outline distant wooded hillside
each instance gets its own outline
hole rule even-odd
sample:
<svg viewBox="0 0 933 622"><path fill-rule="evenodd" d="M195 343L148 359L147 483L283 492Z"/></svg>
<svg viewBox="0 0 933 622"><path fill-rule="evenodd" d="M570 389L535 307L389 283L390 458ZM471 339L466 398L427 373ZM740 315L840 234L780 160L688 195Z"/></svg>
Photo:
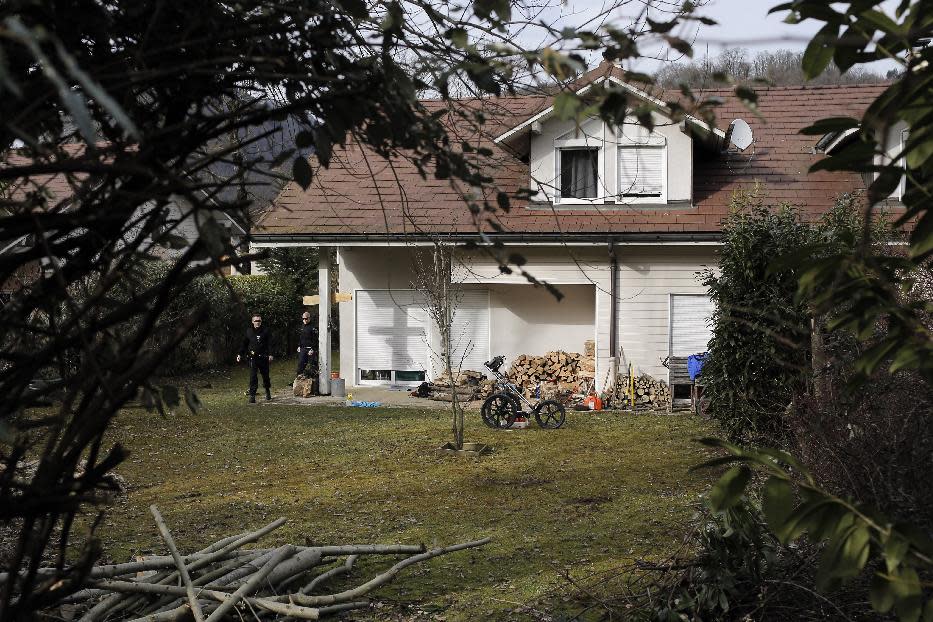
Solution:
<svg viewBox="0 0 933 622"><path fill-rule="evenodd" d="M784 50L759 52L753 56L744 48L728 48L715 57L707 56L698 60L684 63L678 62L663 67L656 75L657 83L663 87L676 87L683 83L693 88L711 87L724 83L729 76L739 82L764 81L778 86L803 84L828 85L861 84L881 82L896 78L896 73L892 71L884 75L863 68L855 67L843 74L832 62L821 75L808 82L804 77L802 66L802 52Z"/></svg>

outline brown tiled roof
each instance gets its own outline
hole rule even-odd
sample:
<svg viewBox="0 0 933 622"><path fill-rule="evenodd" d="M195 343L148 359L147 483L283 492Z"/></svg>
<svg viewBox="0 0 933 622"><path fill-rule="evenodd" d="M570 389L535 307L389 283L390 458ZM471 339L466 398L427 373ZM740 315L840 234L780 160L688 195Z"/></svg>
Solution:
<svg viewBox="0 0 933 622"><path fill-rule="evenodd" d="M472 217L456 188L448 180L422 179L412 165L401 157L388 162L354 143L336 151L329 169L317 167L313 185L305 192L295 183L288 184L259 224L257 233L324 237L397 235L422 232L434 235L475 233L477 228L494 233L491 218L506 232L523 235L628 233L641 234L693 234L718 232L735 191L760 185L767 203L787 203L797 206L810 219L828 209L839 194L865 186L855 173L806 173L811 165L823 156L812 153L817 137L799 135L798 130L823 117L849 115L858 117L886 86L880 85L813 87L778 87L758 89L760 119L745 108L726 88L695 93L702 97L717 96L724 102L716 114L723 130L733 118L743 117L753 129L756 142L744 152L719 154L695 149L693 204L681 206L607 206L553 210L550 206L513 200L511 212ZM549 106L550 99L538 96L458 101L456 105L482 109L489 120L480 133L471 131L469 137L494 151L487 166L499 189L511 194L530 183L528 165L491 140Z"/></svg>
<svg viewBox="0 0 933 622"><path fill-rule="evenodd" d="M20 204L17 208L23 208L23 204L44 209L66 207L71 201L76 191L87 175L82 173L69 175L60 174L39 174L29 175L25 180L19 179L8 185L0 198L6 198ZM35 160L16 151L11 151L0 155L0 168L13 167L25 167L34 164ZM81 143L69 143L61 145L61 149L71 159L85 154L86 146Z"/></svg>

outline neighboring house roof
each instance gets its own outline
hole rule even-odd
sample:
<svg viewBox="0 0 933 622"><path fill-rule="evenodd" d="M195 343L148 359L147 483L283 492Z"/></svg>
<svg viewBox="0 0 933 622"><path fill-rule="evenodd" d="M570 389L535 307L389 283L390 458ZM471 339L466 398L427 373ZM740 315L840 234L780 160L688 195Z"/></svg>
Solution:
<svg viewBox="0 0 933 622"><path fill-rule="evenodd" d="M886 84L851 86L757 88L759 119L727 89L709 89L694 93L698 98L717 97L724 101L717 111L719 130L725 130L731 120L741 116L752 126L755 143L743 152L718 152L694 147L693 204L559 206L513 199L511 212L494 215L499 226L512 237L532 239L558 235L566 237L613 233L653 238L662 235L688 237L718 234L735 192L761 184L764 201L775 204L787 202L798 207L805 218L812 219L830 208L839 194L865 187L859 174L842 172L807 174L810 166L824 156L814 151L815 138L798 132L820 118L835 116L860 116ZM288 183L255 231L261 239L274 237L322 241L398 237L402 235L474 235L479 225L485 232L495 232L488 223L474 220L461 196L448 180L422 179L413 165L401 157L388 162L353 141L344 148L335 148L329 169L317 168L312 185L305 192L294 182ZM511 194L529 185L529 164L496 139L549 108L551 97L527 96L452 101L453 107L480 108L488 119L481 132L458 136L459 124L449 124L455 139L471 139L492 150L489 173L500 189ZM425 101L429 109L441 108L443 102Z"/></svg>
<svg viewBox="0 0 933 622"><path fill-rule="evenodd" d="M73 175L71 181L66 174L57 174L38 174L30 175L27 182L18 181L0 189L0 198L14 202L19 206L32 197L35 207L46 209L60 209L70 203L83 181L88 177L82 173ZM0 155L0 167L25 167L36 163L32 158L13 151ZM59 147L71 158L81 157L87 149L83 143L67 143Z"/></svg>

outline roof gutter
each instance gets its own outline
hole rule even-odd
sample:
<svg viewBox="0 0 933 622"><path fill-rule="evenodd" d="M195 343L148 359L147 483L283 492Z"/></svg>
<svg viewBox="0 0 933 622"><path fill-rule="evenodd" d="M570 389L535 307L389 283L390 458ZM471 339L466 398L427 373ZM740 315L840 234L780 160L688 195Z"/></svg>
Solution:
<svg viewBox="0 0 933 622"><path fill-rule="evenodd" d="M470 233L437 235L421 234L342 234L253 234L249 240L252 245L258 247L293 246L348 246L369 245L400 246L437 243L490 245L498 243L528 245L568 245L645 244L651 245L658 244L720 244L722 236L721 232L669 233L622 232L618 233L585 232L581 233L545 233L539 234L517 233L485 234Z"/></svg>

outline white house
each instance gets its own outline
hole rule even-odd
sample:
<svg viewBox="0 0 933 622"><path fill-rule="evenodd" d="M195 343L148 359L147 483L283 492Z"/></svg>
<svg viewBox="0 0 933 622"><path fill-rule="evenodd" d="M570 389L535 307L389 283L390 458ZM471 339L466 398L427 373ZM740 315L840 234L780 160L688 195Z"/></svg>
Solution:
<svg viewBox="0 0 933 622"><path fill-rule="evenodd" d="M582 351L585 340L596 341L596 385L601 389L615 370L633 363L638 371L666 379L663 357L704 351L709 335L707 320L713 308L697 275L716 268L721 226L735 191L759 187L769 203L791 203L814 219L831 206L838 194L865 186L858 174L806 172L819 157L813 139L797 132L821 117L861 114L884 86L778 87L759 90L759 111L764 121L747 111L726 88L701 94L722 99L716 128L694 118L672 122L662 93L656 97L624 85L619 69L606 64L584 76L576 88L607 79L627 89L632 104L652 105L656 128L649 132L630 119L616 131L594 117L579 127L555 117L551 97L534 96L462 101L463 106L482 109L487 119L479 142L491 150L489 173L500 189L513 196L508 213L470 214L457 187L446 180L424 179L403 159L387 161L352 142L335 152L330 168L317 170L314 183L306 192L293 182L285 187L253 236L256 246L311 245L336 248L340 292L352 293L352 301L340 303L340 369L349 386L370 383L416 383L437 373L431 356L439 341L423 309L422 296L414 286L418 254L439 240L454 247L460 293L454 324L454 344L464 369L482 370L482 363L494 355L540 354L552 350ZM755 141L743 151L731 146L726 135L731 120L743 116L751 126ZM507 274L500 269L501 259L515 253L527 261ZM521 270L561 291L560 300L545 288L531 284ZM324 263L321 283L331 267Z"/></svg>

